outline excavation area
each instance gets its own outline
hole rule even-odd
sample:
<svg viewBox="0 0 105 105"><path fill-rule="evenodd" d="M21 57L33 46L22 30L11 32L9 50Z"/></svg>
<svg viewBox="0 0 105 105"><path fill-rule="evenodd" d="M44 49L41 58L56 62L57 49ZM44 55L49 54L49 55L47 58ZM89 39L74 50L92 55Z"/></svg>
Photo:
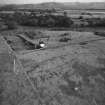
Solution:
<svg viewBox="0 0 105 105"><path fill-rule="evenodd" d="M27 28L22 29L18 29L7 31L1 32L0 43L0 60L0 75L1 75L0 82L3 85L0 85L0 91L2 94L0 95L1 105L104 105L105 103L105 38L103 32L102 35L92 32L88 32L66 31L54 31L43 29Z"/></svg>

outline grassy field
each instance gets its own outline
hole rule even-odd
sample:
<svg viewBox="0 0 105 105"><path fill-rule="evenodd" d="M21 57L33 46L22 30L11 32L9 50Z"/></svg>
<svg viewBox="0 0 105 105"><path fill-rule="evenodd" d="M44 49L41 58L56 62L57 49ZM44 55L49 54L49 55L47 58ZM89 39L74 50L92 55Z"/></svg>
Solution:
<svg viewBox="0 0 105 105"><path fill-rule="evenodd" d="M40 29L25 27L26 28L21 28L13 30L1 32L1 36L6 40L0 41L0 58L2 61L0 65L1 70L4 71L4 65L2 64L10 65L11 69L2 73L2 78L0 78L0 82L4 79L0 88L1 90L0 95L0 99L1 105L40 105L78 105L104 105L105 101L105 48L105 37L95 35L93 32L81 32L65 30L61 31L53 31L46 29L38 28ZM32 48L30 44L19 37L19 34L23 35L28 37L33 36L32 40L38 44L40 39L45 42L46 48L42 49L38 49ZM8 46L4 47L4 42L7 42L10 47L15 54L16 57L11 57L4 56L5 52L7 52L7 55L11 54L5 49L8 49ZM14 58L16 59L16 67L15 69L19 71L14 73L13 61ZM44 38L45 35L49 38ZM1 87L4 86L4 88Z"/></svg>

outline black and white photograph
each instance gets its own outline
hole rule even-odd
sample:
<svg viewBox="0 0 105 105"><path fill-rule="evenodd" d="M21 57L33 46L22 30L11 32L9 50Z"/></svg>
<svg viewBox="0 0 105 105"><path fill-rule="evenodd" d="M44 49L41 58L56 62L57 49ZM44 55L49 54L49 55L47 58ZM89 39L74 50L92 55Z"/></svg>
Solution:
<svg viewBox="0 0 105 105"><path fill-rule="evenodd" d="M105 0L0 0L0 105L105 105Z"/></svg>

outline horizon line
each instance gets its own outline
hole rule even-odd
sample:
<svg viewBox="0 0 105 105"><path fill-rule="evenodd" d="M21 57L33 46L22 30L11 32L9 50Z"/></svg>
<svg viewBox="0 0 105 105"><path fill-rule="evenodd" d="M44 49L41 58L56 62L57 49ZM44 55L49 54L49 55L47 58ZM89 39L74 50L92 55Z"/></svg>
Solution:
<svg viewBox="0 0 105 105"><path fill-rule="evenodd" d="M105 3L105 1L94 1L90 2L84 1L86 2L81 1L77 1L67 2L62 2L56 1L58 2L49 1L48 2L44 2L34 3L0 3L0 5L9 5L7 4L11 5L15 5L28 4L36 4L49 3Z"/></svg>

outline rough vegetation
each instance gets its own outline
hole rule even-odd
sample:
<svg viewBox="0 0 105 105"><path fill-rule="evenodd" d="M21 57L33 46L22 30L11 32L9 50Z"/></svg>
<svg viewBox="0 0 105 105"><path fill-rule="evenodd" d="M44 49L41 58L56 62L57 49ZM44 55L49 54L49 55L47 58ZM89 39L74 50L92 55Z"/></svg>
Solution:
<svg viewBox="0 0 105 105"><path fill-rule="evenodd" d="M83 14L78 15L78 19L77 17L76 19L71 16L68 15L70 15L69 13L64 11L60 14L56 14L57 11L52 11L50 12L46 10L46 11L41 12L41 9L38 13L34 11L30 12L27 11L25 12L14 11L14 13L10 14L1 13L0 17L2 18L0 19L3 19L4 24L7 25L8 30L9 29L16 29L18 25L27 26L35 27L52 28L58 28L56 27L63 28L70 28L75 29L83 27L83 28L86 27L104 27L105 25L105 17L102 18L97 16L98 17L94 17L92 14L91 16L86 14L86 16Z"/></svg>
<svg viewBox="0 0 105 105"><path fill-rule="evenodd" d="M105 43L103 37L97 36L92 33L88 32L83 32L61 31L55 31L39 30L31 29L27 29L19 30L20 29L15 30L11 30L7 32L2 32L2 36L4 37L4 41L1 37L0 44L0 59L2 59L2 62L0 62L1 73L0 84L1 82L0 89L0 99L1 105L37 105L41 104L50 105L65 105L70 104L74 105L78 104L85 105L104 105L105 101L105 64L105 51L103 47ZM47 43L47 48L42 50L32 50L29 44L25 43L17 34L22 34L26 36L31 35L29 34L35 35L32 41L36 41L36 37L39 33L41 34L40 39L44 40L43 36L49 35L49 40L44 41ZM14 49L16 56L8 49L8 45ZM67 38L72 38L68 41L59 42L60 38L64 39ZM14 58L16 63L14 70ZM9 44L7 45L5 44L5 40ZM91 40L97 40L93 42ZM30 40L32 38L29 36ZM84 44L85 42L88 44ZM21 46L21 48L18 47Z"/></svg>

